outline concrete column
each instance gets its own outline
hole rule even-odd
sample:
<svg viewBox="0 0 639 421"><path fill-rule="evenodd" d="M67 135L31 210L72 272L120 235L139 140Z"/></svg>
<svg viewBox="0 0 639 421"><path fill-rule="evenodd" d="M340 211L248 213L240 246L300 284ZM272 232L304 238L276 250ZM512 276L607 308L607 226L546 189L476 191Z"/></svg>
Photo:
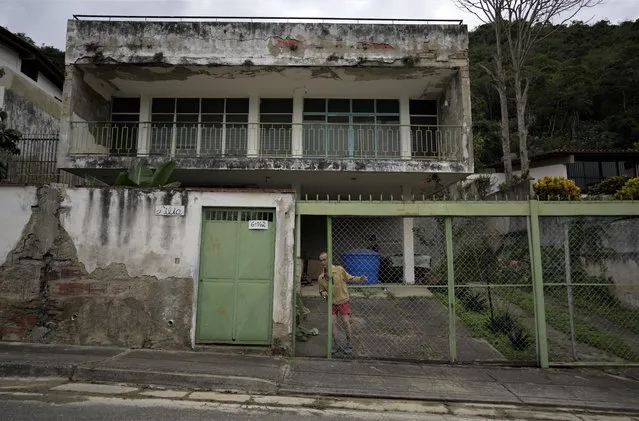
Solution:
<svg viewBox="0 0 639 421"><path fill-rule="evenodd" d="M67 65L65 69L65 78L63 88L62 108L61 113L59 139L57 147L57 168L64 168L68 167L67 162L68 155L72 149L72 130L71 123L73 114L72 99L77 82L80 77L78 69L73 65Z"/></svg>
<svg viewBox="0 0 639 421"><path fill-rule="evenodd" d="M140 109L139 120L140 122L138 134L138 145L137 152L138 156L145 156L149 154L150 150L151 124L150 125L151 117L151 106L152 98L147 95L142 95L140 99Z"/></svg>
<svg viewBox="0 0 639 421"><path fill-rule="evenodd" d="M248 134L247 157L257 157L259 154L259 123L260 117L259 113L260 103L260 98L256 95L251 95L249 98Z"/></svg>
<svg viewBox="0 0 639 421"><path fill-rule="evenodd" d="M403 243L404 265L404 280L406 284L415 284L415 274L414 243L414 236L413 232L414 226L414 218L405 217L402 219L403 223ZM412 195L412 190L410 186L404 185L402 188L402 193L404 197L404 200L409 200Z"/></svg>
<svg viewBox="0 0 639 421"><path fill-rule="evenodd" d="M409 98L406 94L400 98L400 137L401 157L404 159L411 159L411 142L410 123L410 119Z"/></svg>
<svg viewBox="0 0 639 421"><path fill-rule="evenodd" d="M303 96L302 91L298 89L294 93L293 99L292 132L292 153L293 157L303 157L303 130L302 126L303 118Z"/></svg>
<svg viewBox="0 0 639 421"><path fill-rule="evenodd" d="M468 163L468 172L474 172L474 164L472 122L470 80L468 65L460 68L458 73L463 117L462 137L463 157Z"/></svg>

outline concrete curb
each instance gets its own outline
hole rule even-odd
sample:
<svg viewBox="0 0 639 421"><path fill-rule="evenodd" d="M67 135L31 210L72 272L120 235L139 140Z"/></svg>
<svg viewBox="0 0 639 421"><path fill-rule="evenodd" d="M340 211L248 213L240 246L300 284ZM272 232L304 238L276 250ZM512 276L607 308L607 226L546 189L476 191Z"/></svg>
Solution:
<svg viewBox="0 0 639 421"><path fill-rule="evenodd" d="M75 368L73 364L65 365L38 364L28 363L0 362L0 376L9 377L61 377L69 379L72 379Z"/></svg>
<svg viewBox="0 0 639 421"><path fill-rule="evenodd" d="M140 370L132 370L96 367L77 367L71 379L73 381L96 382L107 382L131 384L145 386L151 385L160 386L180 387L201 390L213 390L236 393L273 394L278 394L278 385L274 382L257 378L201 374L189 374Z"/></svg>

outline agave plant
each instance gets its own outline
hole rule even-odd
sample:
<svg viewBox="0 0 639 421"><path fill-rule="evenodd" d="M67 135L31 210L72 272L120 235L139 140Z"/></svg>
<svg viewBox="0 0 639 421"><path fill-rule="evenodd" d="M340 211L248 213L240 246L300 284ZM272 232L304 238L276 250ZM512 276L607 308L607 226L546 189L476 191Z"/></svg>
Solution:
<svg viewBox="0 0 639 421"><path fill-rule="evenodd" d="M175 161L169 161L160 165L156 168L147 166L133 167L126 171L120 173L114 184L117 186L122 186L146 188L159 188L168 189L180 187L180 182L175 182L167 183L176 167Z"/></svg>

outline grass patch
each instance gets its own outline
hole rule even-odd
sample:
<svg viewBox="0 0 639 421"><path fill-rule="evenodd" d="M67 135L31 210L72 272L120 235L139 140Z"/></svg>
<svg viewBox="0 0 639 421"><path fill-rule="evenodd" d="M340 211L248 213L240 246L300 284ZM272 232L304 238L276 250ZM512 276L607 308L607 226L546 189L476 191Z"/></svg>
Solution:
<svg viewBox="0 0 639 421"><path fill-rule="evenodd" d="M578 308L600 317L619 327L626 329L632 333L639 334L639 309L630 308L620 303L616 298L606 305L586 298L582 296L575 296L575 303Z"/></svg>
<svg viewBox="0 0 639 421"><path fill-rule="evenodd" d="M601 328L580 312L575 312L574 317L576 339L580 342L587 344L626 360L635 362L639 361L639 352L636 351L623 340ZM554 328L570 336L570 320L567 308L563 308L552 303L547 300L545 304L546 318L547 323ZM518 289L514 289L509 292L508 299L529 313L534 315L534 306L533 297Z"/></svg>
<svg viewBox="0 0 639 421"><path fill-rule="evenodd" d="M478 336L484 339L509 360L518 361L536 361L536 353L534 345L522 350L514 347L508 335L493 332L490 327L490 315L487 309L479 313L465 308L459 299L456 299L456 315L462 323L468 327ZM445 305L448 306L448 298L446 293L441 292L437 292L433 295ZM529 334L523 326L517 326L521 334Z"/></svg>

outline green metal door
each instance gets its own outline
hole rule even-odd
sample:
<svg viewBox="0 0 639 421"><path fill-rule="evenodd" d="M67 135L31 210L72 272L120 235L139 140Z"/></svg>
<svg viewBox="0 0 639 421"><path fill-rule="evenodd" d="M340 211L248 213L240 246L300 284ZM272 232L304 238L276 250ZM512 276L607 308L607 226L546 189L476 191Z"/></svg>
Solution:
<svg viewBox="0 0 639 421"><path fill-rule="evenodd" d="M199 343L271 344L275 236L274 213L270 210L242 209L205 209L203 213L202 238L200 260L196 338Z"/></svg>

